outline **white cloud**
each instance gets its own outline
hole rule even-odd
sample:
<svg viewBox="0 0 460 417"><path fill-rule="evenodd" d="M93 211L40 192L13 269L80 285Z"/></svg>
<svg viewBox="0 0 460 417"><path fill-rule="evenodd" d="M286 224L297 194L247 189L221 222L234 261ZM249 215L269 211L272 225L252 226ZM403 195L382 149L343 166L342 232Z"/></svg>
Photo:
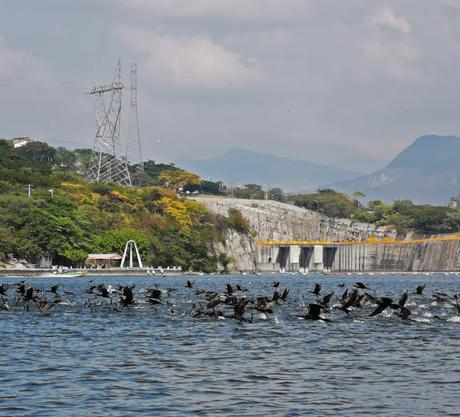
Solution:
<svg viewBox="0 0 460 417"><path fill-rule="evenodd" d="M375 11L370 17L369 21L372 26L386 26L396 30L404 34L409 34L412 28L408 20L403 16L397 16L395 12L389 7L384 7Z"/></svg>
<svg viewBox="0 0 460 417"><path fill-rule="evenodd" d="M152 13L157 16L178 17L222 17L234 19L264 19L285 20L296 19L308 13L310 8L310 0L265 0L123 0L124 5L139 11Z"/></svg>
<svg viewBox="0 0 460 417"><path fill-rule="evenodd" d="M257 67L253 59L245 59L235 52L226 48L207 37L173 37L161 35L141 29L129 27L120 27L117 31L122 40L136 53L143 55L145 59L144 63L145 73L150 72L152 77L159 77L179 86L215 89L229 87L238 87L257 84L262 81L265 75L263 70Z"/></svg>

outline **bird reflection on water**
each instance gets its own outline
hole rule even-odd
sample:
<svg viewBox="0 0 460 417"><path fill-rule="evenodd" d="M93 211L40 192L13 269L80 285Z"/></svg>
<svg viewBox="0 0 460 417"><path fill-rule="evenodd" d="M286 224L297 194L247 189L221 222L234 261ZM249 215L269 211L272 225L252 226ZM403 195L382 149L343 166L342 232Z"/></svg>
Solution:
<svg viewBox="0 0 460 417"><path fill-rule="evenodd" d="M454 277L386 277L286 276L203 276L192 281L186 277L100 277L54 280L28 279L24 282L11 278L0 279L0 318L2 349L0 380L0 415L167 415L252 416L269 414L274 416L335 415L417 415L426 416L455 414L460 402L457 386L460 364L458 344L460 282Z"/></svg>

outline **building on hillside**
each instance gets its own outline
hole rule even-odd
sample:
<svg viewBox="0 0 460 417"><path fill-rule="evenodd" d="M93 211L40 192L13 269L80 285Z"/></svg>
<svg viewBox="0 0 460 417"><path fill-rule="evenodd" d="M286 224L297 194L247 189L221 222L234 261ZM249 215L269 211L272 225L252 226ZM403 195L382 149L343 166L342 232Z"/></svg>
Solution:
<svg viewBox="0 0 460 417"><path fill-rule="evenodd" d="M12 145L13 143L14 148L20 148L30 143L34 143L38 142L37 140L27 137L23 137L19 138L15 138L11 140Z"/></svg>
<svg viewBox="0 0 460 417"><path fill-rule="evenodd" d="M108 254L89 254L85 262L86 266L92 268L101 269L105 269L115 267L120 267L120 262L123 258L119 254L113 253Z"/></svg>
<svg viewBox="0 0 460 417"><path fill-rule="evenodd" d="M451 198L449 203L448 206L449 207L453 209L458 208L460 207L460 195Z"/></svg>

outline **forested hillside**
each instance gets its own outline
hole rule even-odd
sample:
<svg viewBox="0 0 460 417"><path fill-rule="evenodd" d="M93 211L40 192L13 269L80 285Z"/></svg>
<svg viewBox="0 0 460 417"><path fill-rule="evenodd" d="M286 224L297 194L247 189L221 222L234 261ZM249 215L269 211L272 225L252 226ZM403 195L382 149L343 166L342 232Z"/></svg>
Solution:
<svg viewBox="0 0 460 417"><path fill-rule="evenodd" d="M352 197L330 189L320 189L316 193L295 195L289 196L290 202L301 207L322 213L333 218L347 218L380 226L393 226L401 236L411 231L421 234L445 234L456 233L460 231L460 208L444 206L418 205L414 204L409 200L397 200L389 204L379 200L373 200L364 205L361 201L366 196L360 192L355 192Z"/></svg>
<svg viewBox="0 0 460 417"><path fill-rule="evenodd" d="M44 143L32 142L16 150L10 141L0 140L0 262L4 262L9 255L36 263L44 254L52 256L55 264L79 266L91 252L121 252L127 240L133 238L139 245L146 264L158 266L179 265L186 269L212 271L225 266L228 261L225 256L215 252L215 243L224 240L225 231L230 227L247 233L249 229L237 212L225 217L212 215L201 205L193 200L181 198L177 190L199 190L204 193L208 188L218 192L217 184L203 182L200 178L170 165L156 164L152 161L147 161L144 172L131 167L134 181L143 186L131 188L99 183L86 184L83 177L92 151L86 149L71 151L61 148L53 148ZM33 194L28 196L29 183Z"/></svg>

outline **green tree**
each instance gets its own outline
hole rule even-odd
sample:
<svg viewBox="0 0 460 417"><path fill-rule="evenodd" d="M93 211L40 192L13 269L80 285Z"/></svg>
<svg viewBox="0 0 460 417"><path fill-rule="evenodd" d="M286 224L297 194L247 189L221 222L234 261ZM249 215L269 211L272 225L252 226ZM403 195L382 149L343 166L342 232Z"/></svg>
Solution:
<svg viewBox="0 0 460 417"><path fill-rule="evenodd" d="M114 229L106 231L99 235L95 236L93 244L93 251L100 253L115 253L122 254L126 244L129 240L135 240L142 257L144 258L148 256L150 246L149 241L145 234L136 230L124 229Z"/></svg>
<svg viewBox="0 0 460 417"><path fill-rule="evenodd" d="M350 218L356 209L356 203L349 197L346 194L337 192L331 189L320 189L317 193L309 194L303 194L292 196L295 205L311 210L320 212L330 217L343 218Z"/></svg>
<svg viewBox="0 0 460 417"><path fill-rule="evenodd" d="M251 226L247 220L238 209L234 208L230 208L228 211L228 218L224 219L226 226L234 230L239 233L249 235L251 234Z"/></svg>
<svg viewBox="0 0 460 417"><path fill-rule="evenodd" d="M20 148L19 149L19 154L23 155L26 158L32 161L40 163L52 163L56 154L56 149L43 142L31 142Z"/></svg>
<svg viewBox="0 0 460 417"><path fill-rule="evenodd" d="M269 190L268 194L268 198L275 201L284 202L285 200L285 196L283 190L279 188L273 188Z"/></svg>

